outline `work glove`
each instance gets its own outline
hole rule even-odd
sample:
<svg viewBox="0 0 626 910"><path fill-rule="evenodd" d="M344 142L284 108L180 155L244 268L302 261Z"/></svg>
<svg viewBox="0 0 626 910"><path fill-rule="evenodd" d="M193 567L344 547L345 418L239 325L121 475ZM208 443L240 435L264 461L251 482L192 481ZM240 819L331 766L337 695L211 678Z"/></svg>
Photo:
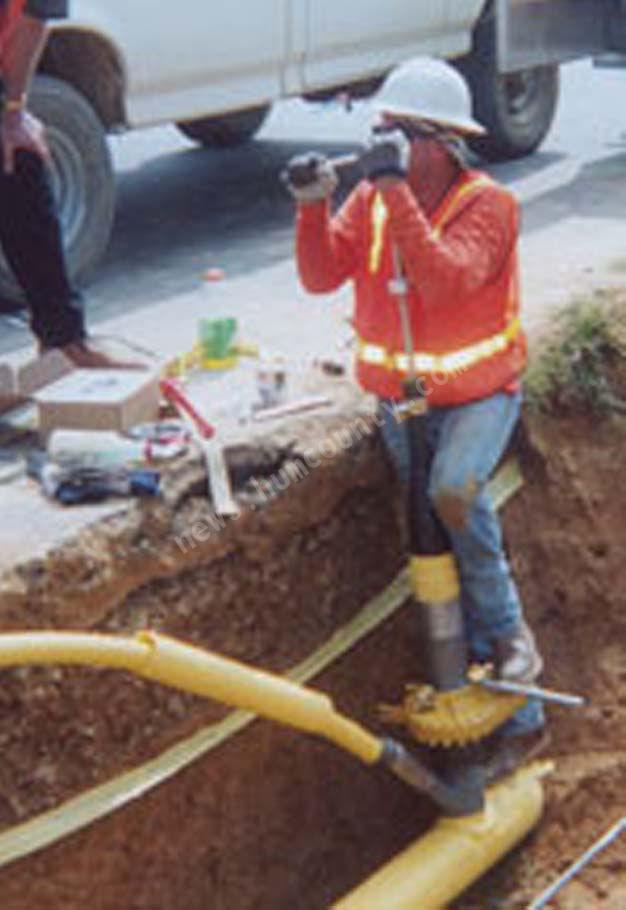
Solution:
<svg viewBox="0 0 626 910"><path fill-rule="evenodd" d="M408 172L410 155L410 141L399 128L387 129L376 128L371 135L365 149L360 157L359 162L365 177L372 181L382 177L389 176L406 177Z"/></svg>
<svg viewBox="0 0 626 910"><path fill-rule="evenodd" d="M338 179L335 169L330 160L325 156L314 152L310 152L293 157L288 163L281 175L281 179L295 199L299 202L313 202L331 197L338 184Z"/></svg>

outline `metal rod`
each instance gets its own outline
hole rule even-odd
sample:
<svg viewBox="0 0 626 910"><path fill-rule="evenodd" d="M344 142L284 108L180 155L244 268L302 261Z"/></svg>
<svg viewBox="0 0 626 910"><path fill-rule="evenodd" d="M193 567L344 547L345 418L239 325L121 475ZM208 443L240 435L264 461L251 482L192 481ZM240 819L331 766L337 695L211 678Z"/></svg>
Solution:
<svg viewBox="0 0 626 910"><path fill-rule="evenodd" d="M295 414L329 406L332 404L332 399L325 395L312 395L280 405L260 409L254 412L252 416L252 420L257 422L280 418L288 415Z"/></svg>
<svg viewBox="0 0 626 910"><path fill-rule="evenodd" d="M330 162L334 168L338 170L343 168L347 168L358 164L361 154L353 153L343 155L334 157L330 159Z"/></svg>
<svg viewBox="0 0 626 910"><path fill-rule="evenodd" d="M398 305L405 352L408 360L407 380L412 383L417 380L415 368L415 348L408 303L408 287L403 268L400 253L395 242L392 246L392 252L394 268L394 277L390 285L390 292L396 296Z"/></svg>
<svg viewBox="0 0 626 910"><path fill-rule="evenodd" d="M587 700L580 696L561 693L535 686L501 680L494 680L486 679L479 682L486 689L504 694L520 695L568 707L579 708L587 705Z"/></svg>
<svg viewBox="0 0 626 910"><path fill-rule="evenodd" d="M528 910L542 910L552 898L601 852L614 842L626 829L626 816L615 825L573 864L569 867L559 880L547 889L529 905Z"/></svg>

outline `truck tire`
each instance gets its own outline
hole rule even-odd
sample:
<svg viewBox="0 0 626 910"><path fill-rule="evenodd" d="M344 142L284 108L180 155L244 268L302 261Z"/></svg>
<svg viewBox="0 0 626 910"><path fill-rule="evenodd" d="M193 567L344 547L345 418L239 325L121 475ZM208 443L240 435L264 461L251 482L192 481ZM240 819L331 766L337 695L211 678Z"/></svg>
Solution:
<svg viewBox="0 0 626 910"><path fill-rule="evenodd" d="M45 124L52 161L50 171L51 182L63 231L68 271L72 281L83 280L101 258L108 244L113 222L115 203L115 187L112 163L104 129L93 109L82 95L68 83L53 77L37 76L30 94L29 109ZM3 261L0 265L0 295L21 299L21 292L7 266Z"/></svg>
<svg viewBox="0 0 626 910"><path fill-rule="evenodd" d="M270 106L266 105L215 117L208 117L191 121L177 122L178 129L187 137L207 147L220 148L234 147L251 139L261 127L269 111Z"/></svg>
<svg viewBox="0 0 626 910"><path fill-rule="evenodd" d="M540 66L510 74L499 74L497 67L495 14L491 11L486 14L475 29L472 52L457 62L458 68L467 79L472 94L474 115L488 130L486 137L472 138L469 143L473 150L490 161L513 159L527 155L539 146L551 127L559 97L559 68L555 65Z"/></svg>

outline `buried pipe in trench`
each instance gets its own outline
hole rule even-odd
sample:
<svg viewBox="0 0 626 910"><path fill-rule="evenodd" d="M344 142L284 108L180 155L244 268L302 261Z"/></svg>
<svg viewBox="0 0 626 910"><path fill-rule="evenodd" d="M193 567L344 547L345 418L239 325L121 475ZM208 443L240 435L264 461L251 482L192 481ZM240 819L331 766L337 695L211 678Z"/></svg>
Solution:
<svg viewBox="0 0 626 910"><path fill-rule="evenodd" d="M336 910L441 910L523 839L541 817L544 797L540 780L547 766L525 768L489 791L484 808L477 812L465 794L445 785L393 740L381 739L336 710L330 697L276 675L146 630L133 638L72 632L14 633L0 634L0 668L37 664L86 665L126 670L147 679L259 714L265 718L324 737L372 766L381 761L408 784L431 796L449 817L442 818L433 829L346 900L336 905Z"/></svg>
<svg viewBox="0 0 626 910"><path fill-rule="evenodd" d="M552 769L548 762L523 768L487 792L484 811L468 818L441 818L429 832L392 860L352 893L334 905L332 910L438 910L443 910L524 839L541 819L544 806L544 792L541 779Z"/></svg>

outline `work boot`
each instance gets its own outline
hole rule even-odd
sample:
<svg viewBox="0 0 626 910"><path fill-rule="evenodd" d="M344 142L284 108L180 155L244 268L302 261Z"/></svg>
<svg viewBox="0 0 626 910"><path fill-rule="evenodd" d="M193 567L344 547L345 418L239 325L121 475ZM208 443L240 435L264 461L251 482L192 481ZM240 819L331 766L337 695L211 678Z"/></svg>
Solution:
<svg viewBox="0 0 626 910"><path fill-rule="evenodd" d="M62 354L70 360L76 368L83 369L146 369L146 365L136 361L129 361L121 360L97 348L82 339L57 348Z"/></svg>
<svg viewBox="0 0 626 910"><path fill-rule="evenodd" d="M490 786L512 773L517 769L539 758L549 748L551 741L551 735L545 728L545 726L531 732L517 735L503 735L497 733L484 742L483 770L485 777L485 785Z"/></svg>
<svg viewBox="0 0 626 910"><path fill-rule="evenodd" d="M543 670L543 661L537 647L534 635L526 622L522 621L514 634L507 638L497 640L494 644L496 655L496 668L499 679L509 682L524 684L531 684L535 682Z"/></svg>

